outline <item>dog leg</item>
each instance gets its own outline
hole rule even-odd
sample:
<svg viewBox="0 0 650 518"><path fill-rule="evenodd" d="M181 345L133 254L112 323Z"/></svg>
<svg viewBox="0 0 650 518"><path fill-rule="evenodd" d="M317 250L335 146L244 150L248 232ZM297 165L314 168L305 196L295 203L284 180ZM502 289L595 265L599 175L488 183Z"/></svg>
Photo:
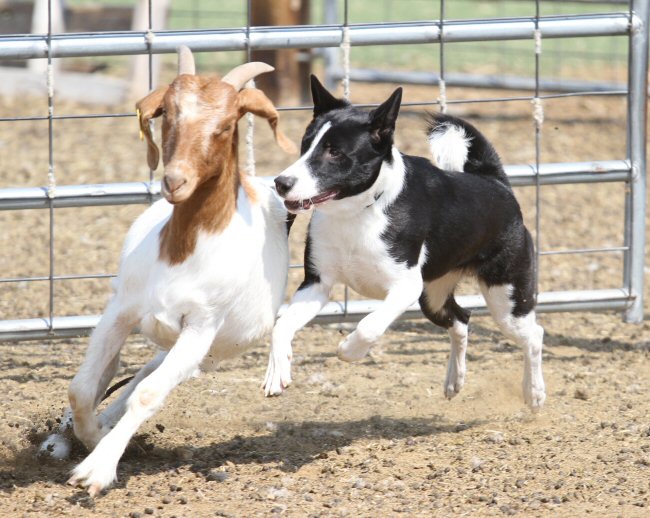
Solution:
<svg viewBox="0 0 650 518"><path fill-rule="evenodd" d="M330 286L321 282L317 282L301 288L296 292L289 306L275 324L272 334L271 348L268 366L262 387L266 396L272 396L281 394L284 388L288 387L291 382L292 341L295 333L315 317L329 299Z"/></svg>
<svg viewBox="0 0 650 518"><path fill-rule="evenodd" d="M470 312L460 307L456 302L453 296L453 290L460 276L454 272L448 275L428 283L420 299L420 305L425 316L433 323L447 329L450 340L451 347L446 376L443 386L443 390L446 398L451 399L459 393L464 384L466 372L466 354L468 339L468 325Z"/></svg>
<svg viewBox="0 0 650 518"><path fill-rule="evenodd" d="M75 468L68 483L72 485L81 485L87 488L90 495L94 496L116 479L116 467L130 439L144 421L153 415L162 405L167 396L174 387L195 373L204 357L209 351L221 323L197 330L188 325L182 332L174 346L154 371L135 386L126 406L126 411L111 431L102 438L90 455Z"/></svg>
<svg viewBox="0 0 650 518"><path fill-rule="evenodd" d="M68 393L73 416L74 434L91 450L108 430L102 428L95 414L95 410L117 369L119 362L119 352L132 328L135 323L133 316L123 310L120 302L114 297L109 303L103 315L91 336L84 360L79 370L71 382Z"/></svg>
<svg viewBox="0 0 650 518"><path fill-rule="evenodd" d="M534 411L541 409L546 398L544 381L542 371L543 328L536 323L535 311L531 311L524 316L516 316L512 314L515 303L512 298L513 286L505 285L488 287L481 282L481 290L486 300L490 312L504 334L515 341L523 350L524 356L523 393L526 404Z"/></svg>
<svg viewBox="0 0 650 518"><path fill-rule="evenodd" d="M423 283L418 266L409 270L409 274L390 288L386 297L378 309L365 317L360 321L355 331L348 335L338 346L338 359L349 362L359 361L366 356L371 346L376 343L379 338L392 323L396 319L414 303L418 300L422 291Z"/></svg>
<svg viewBox="0 0 650 518"><path fill-rule="evenodd" d="M466 354L468 339L468 325L456 319L453 324L448 330L451 344L451 348L446 377L443 385L445 397L450 400L459 393L464 384L466 372Z"/></svg>

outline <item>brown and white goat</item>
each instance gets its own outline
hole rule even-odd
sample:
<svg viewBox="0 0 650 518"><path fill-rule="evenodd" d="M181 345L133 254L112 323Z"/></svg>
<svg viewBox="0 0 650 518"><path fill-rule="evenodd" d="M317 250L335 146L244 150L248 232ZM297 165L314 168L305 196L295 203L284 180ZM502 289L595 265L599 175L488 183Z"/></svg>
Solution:
<svg viewBox="0 0 650 518"><path fill-rule="evenodd" d="M155 170L160 155L150 130L149 120L162 115L163 200L156 202L135 221L126 238L112 298L92 335L84 361L68 389L74 433L92 452L74 470L69 483L84 485L92 496L115 481L117 464L130 439L142 423L160 408L174 386L201 370L209 369L213 361L235 356L269 333L283 298L288 270L287 212L276 194L259 179L244 176L238 169L237 121L248 111L267 119L280 146L289 153L296 149L277 128L278 114L271 102L261 91L242 87L254 76L274 69L264 63L249 63L236 68L222 79L195 75L193 58L188 48L179 50L179 75L168 87L156 90L137 103L141 130L146 138L148 165ZM134 326L164 350L140 370L124 390L123 394L100 415L94 413L118 367L121 346ZM58 457L69 449L61 436L51 436L43 446Z"/></svg>

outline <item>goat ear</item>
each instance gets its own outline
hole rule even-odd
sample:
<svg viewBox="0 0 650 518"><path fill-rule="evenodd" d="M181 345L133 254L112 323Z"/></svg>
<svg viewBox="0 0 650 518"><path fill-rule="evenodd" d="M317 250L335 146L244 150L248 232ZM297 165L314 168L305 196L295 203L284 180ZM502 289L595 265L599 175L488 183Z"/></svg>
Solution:
<svg viewBox="0 0 650 518"><path fill-rule="evenodd" d="M384 142L388 139L391 139L394 132L396 120L399 112L402 95L402 88L399 86L387 100L374 110L370 114L371 139L377 144Z"/></svg>
<svg viewBox="0 0 650 518"><path fill-rule="evenodd" d="M253 88L244 88L238 93L239 109L239 118L249 112L266 119L274 133L275 139L282 150L290 154L297 154L297 148L293 142L287 138L277 126L279 114L270 99L260 90Z"/></svg>
<svg viewBox="0 0 650 518"><path fill-rule="evenodd" d="M313 112L314 117L328 112L334 109L343 108L349 105L347 101L335 98L320 82L314 74L310 75L311 86L311 90L314 107Z"/></svg>
<svg viewBox="0 0 650 518"><path fill-rule="evenodd" d="M152 92L136 103L136 111L140 128L140 136L146 138L147 144L147 162L151 170L155 170L157 168L160 153L154 141L149 122L153 118L160 116L162 113L162 101L168 87L162 87Z"/></svg>

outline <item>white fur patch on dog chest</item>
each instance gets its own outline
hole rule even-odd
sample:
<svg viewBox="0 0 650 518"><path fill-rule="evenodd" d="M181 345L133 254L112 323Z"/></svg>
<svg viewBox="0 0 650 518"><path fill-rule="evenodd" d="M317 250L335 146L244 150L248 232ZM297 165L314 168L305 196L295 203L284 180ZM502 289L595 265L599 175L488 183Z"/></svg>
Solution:
<svg viewBox="0 0 650 518"><path fill-rule="evenodd" d="M325 215L315 211L311 224L310 233L312 245L311 260L325 282L345 284L361 295L377 299L384 299L389 288L407 267L403 264L396 263L389 255L386 244L380 237L389 222L381 210L371 207L354 218L337 218L329 214Z"/></svg>

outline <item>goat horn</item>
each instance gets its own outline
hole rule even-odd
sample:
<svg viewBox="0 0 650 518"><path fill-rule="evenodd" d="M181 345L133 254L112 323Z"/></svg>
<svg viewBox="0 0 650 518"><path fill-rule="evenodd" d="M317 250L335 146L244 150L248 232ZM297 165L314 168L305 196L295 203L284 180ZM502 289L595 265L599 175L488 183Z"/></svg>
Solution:
<svg viewBox="0 0 650 518"><path fill-rule="evenodd" d="M193 75L195 74L195 64L193 55L190 49L187 46L183 45L178 48L178 75L186 74Z"/></svg>
<svg viewBox="0 0 650 518"><path fill-rule="evenodd" d="M270 72L274 70L274 67L262 62L251 62L236 67L223 77L222 81L231 84L237 91L241 90L248 81L261 74Z"/></svg>

